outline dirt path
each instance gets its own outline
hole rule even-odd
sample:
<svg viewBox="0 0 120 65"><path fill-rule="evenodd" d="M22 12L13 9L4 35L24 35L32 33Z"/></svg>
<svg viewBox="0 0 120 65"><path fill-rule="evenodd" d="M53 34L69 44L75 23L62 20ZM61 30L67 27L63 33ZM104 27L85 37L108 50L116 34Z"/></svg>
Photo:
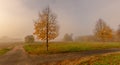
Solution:
<svg viewBox="0 0 120 65"><path fill-rule="evenodd" d="M31 65L29 64L30 62L30 61L27 55L24 50L22 45L18 45L20 46L16 46L15 48L12 48L14 49L10 51L6 54L0 57L0 65Z"/></svg>
<svg viewBox="0 0 120 65"><path fill-rule="evenodd" d="M0 56L0 65L37 65L46 64L52 62L57 62L70 59L75 59L83 57L95 55L102 54L111 53L116 52L120 52L120 48L118 49L119 48L114 49L116 48L113 49L99 50L90 51L80 52L67 53L57 54L46 55L32 56L28 55L24 50L22 45L19 45L14 48L12 49L14 50L9 51L9 52L2 56Z"/></svg>

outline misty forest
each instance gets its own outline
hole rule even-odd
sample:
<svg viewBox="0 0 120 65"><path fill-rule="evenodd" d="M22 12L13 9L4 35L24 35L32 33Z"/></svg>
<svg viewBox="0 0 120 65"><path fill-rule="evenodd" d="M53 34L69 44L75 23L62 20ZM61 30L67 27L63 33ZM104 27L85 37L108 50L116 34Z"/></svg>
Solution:
<svg viewBox="0 0 120 65"><path fill-rule="evenodd" d="M40 0L36 1L30 0L23 0L19 1L15 0L7 1L0 0L0 53L0 65L120 65L120 21L120 16L119 11L120 1L118 0L114 1L106 0L107 1L101 0L97 1L95 0L87 1L89 0L83 1L85 0L64 0L66 1L60 0L62 1L54 0Z"/></svg>

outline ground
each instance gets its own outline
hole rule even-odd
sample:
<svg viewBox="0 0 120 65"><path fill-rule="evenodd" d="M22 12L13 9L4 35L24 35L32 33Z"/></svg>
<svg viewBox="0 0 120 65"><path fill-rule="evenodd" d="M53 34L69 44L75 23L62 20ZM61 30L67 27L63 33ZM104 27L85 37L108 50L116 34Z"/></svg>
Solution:
<svg viewBox="0 0 120 65"><path fill-rule="evenodd" d="M28 58L27 55L24 50L22 45L18 45L20 46L16 46L10 51L4 55L2 56L0 56L0 65L31 65L29 64L30 62Z"/></svg>
<svg viewBox="0 0 120 65"><path fill-rule="evenodd" d="M65 53L59 54L61 53L57 54L46 54L48 55L44 54L38 56L36 55L30 55L25 52L23 48L23 45L18 45L16 46L12 49L12 50L8 52L4 55L0 56L0 65L39 65L46 64L46 65L52 62L53 63L60 63L62 61L69 59L70 60L74 60L75 59L84 57L89 56L103 54L109 53L118 52L120 51L120 48L115 48L103 50L99 50L89 51L79 52Z"/></svg>

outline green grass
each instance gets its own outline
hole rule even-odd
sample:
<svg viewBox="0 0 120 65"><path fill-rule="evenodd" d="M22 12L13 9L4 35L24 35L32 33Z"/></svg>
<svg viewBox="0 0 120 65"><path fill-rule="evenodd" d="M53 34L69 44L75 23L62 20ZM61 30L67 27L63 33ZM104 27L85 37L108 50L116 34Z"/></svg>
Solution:
<svg viewBox="0 0 120 65"><path fill-rule="evenodd" d="M93 58L90 58L90 59L79 64L77 65L120 65L120 53L116 53L118 54L110 54L106 56L97 56Z"/></svg>
<svg viewBox="0 0 120 65"><path fill-rule="evenodd" d="M110 48L120 48L120 43L116 42L106 42L102 43L98 42L68 42L64 43L66 42L62 43L63 42L59 43L61 42L57 43L49 43L49 50L47 53L46 49L45 44L41 44L37 43L29 44L25 45L24 48L29 54L39 54L37 55L41 54L45 54L50 53L50 54L55 53L59 53L74 52L86 51L93 50L107 49Z"/></svg>
<svg viewBox="0 0 120 65"><path fill-rule="evenodd" d="M9 51L11 49L5 48L4 49L0 49L0 55L2 55Z"/></svg>

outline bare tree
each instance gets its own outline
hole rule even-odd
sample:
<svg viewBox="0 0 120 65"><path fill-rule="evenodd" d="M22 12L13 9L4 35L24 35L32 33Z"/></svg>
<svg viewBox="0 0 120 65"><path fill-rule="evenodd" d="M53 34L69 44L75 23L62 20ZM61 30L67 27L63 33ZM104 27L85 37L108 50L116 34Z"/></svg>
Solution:
<svg viewBox="0 0 120 65"><path fill-rule="evenodd" d="M38 39L42 40L46 40L46 44L47 50L48 52L48 44L49 40L52 40L56 38L59 34L58 31L59 33L59 27L57 23L57 19L56 21L57 17L54 13L53 14L49 7L48 7L46 8L42 11L43 12L39 14L39 18L36 22L35 20L34 28L35 26L35 32L34 33L37 37Z"/></svg>

